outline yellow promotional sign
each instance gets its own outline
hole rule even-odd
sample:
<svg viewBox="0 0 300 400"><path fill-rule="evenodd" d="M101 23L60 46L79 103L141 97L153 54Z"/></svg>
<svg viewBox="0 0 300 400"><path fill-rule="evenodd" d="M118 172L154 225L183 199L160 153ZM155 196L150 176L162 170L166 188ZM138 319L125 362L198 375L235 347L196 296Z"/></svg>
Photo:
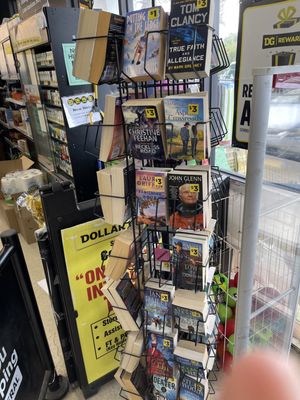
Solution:
<svg viewBox="0 0 300 400"><path fill-rule="evenodd" d="M88 383L92 383L117 368L119 363L115 359L116 350L126 339L126 334L121 327L108 301L101 291L106 281L105 274L105 265L110 253L116 236L122 231L128 228L128 224L120 225L108 225L101 218L60 231L61 232L64 252L70 288L73 302L73 306L78 315L76 321Z"/></svg>

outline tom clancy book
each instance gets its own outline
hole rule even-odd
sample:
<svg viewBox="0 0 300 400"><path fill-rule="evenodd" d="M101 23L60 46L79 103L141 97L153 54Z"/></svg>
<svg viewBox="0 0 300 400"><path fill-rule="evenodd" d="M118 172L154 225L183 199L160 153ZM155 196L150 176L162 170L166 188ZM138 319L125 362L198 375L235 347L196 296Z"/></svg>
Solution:
<svg viewBox="0 0 300 400"><path fill-rule="evenodd" d="M172 378L174 373L173 369L174 367L174 350L176 346L177 342L178 335L178 331L174 329L174 332L170 333L161 334L152 332L147 332L146 343L146 357L147 371L149 375L163 376L167 378Z"/></svg>
<svg viewBox="0 0 300 400"><path fill-rule="evenodd" d="M157 171L142 169L140 170L136 170L136 187L137 209L137 224L143 224L161 226L165 226L167 219L167 211L166 184L167 171Z"/></svg>
<svg viewBox="0 0 300 400"><path fill-rule="evenodd" d="M158 7L148 8L127 13L123 54L123 65L124 79L127 80L143 81L148 80L160 80L164 79L165 71L165 53L166 35L158 31L166 30L167 24L167 17L162 7Z"/></svg>
<svg viewBox="0 0 300 400"><path fill-rule="evenodd" d="M208 239L204 237L199 237L192 235L181 235L176 233L176 234L172 239L173 250L171 262L173 273L173 283L176 288L181 288L183 289L204 291L206 286L206 277L208 258L209 251L208 246Z"/></svg>
<svg viewBox="0 0 300 400"><path fill-rule="evenodd" d="M196 0L171 0L170 25L167 64L167 77L173 79L183 79L204 78L208 76L210 72L212 45L212 29L209 27L213 25L214 7L214 0L207 0L203 2Z"/></svg>
<svg viewBox="0 0 300 400"><path fill-rule="evenodd" d="M209 391L208 382L206 379L200 381L191 377L187 375L184 375L184 376L181 383L179 391L179 399L182 400L206 400Z"/></svg>
<svg viewBox="0 0 300 400"><path fill-rule="evenodd" d="M207 155L209 122L208 97L207 92L202 92L198 94L188 95L168 96L164 98L164 104L166 128L168 157L173 159L192 160L201 160L206 159Z"/></svg>
<svg viewBox="0 0 300 400"><path fill-rule="evenodd" d="M200 171L179 171L175 170L167 174L167 193L169 209L169 226L174 229L180 228L190 230L198 230L205 229L209 221L209 214L207 196L207 174Z"/></svg>
<svg viewBox="0 0 300 400"><path fill-rule="evenodd" d="M139 99L137 100L129 100L122 105L123 114L126 125L126 130L128 137L128 153L138 159L153 159L164 160L166 157L166 143L165 128L163 124L164 120L162 99Z"/></svg>
<svg viewBox="0 0 300 400"><path fill-rule="evenodd" d="M144 293L144 302L145 318L147 326L147 330L160 333L171 331L173 327L172 320L172 302L174 295L175 287L169 284L161 285L159 283L159 279L153 278L145 284Z"/></svg>

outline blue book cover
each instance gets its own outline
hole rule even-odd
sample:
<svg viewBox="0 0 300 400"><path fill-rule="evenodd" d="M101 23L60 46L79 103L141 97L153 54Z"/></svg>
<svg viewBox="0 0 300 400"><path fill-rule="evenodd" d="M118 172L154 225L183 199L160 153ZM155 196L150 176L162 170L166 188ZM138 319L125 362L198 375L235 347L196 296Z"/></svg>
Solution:
<svg viewBox="0 0 300 400"><path fill-rule="evenodd" d="M205 267L202 266L203 257L203 244L198 242L193 241L193 237L191 236L185 240L183 237L175 236L172 239L173 250L171 262L173 270L173 282L176 288L179 288L191 290L199 290L203 291L205 286Z"/></svg>
<svg viewBox="0 0 300 400"><path fill-rule="evenodd" d="M175 327L178 327L182 331L186 332L192 335L195 334L202 335L200 334L205 334L205 327L203 321L202 315L200 312L177 306L173 304L172 311L173 309L173 315L175 319Z"/></svg>
<svg viewBox="0 0 300 400"><path fill-rule="evenodd" d="M179 396L179 400L205 400L207 396L207 391L205 385L198 381L186 375L185 375L182 380L180 387Z"/></svg>
<svg viewBox="0 0 300 400"><path fill-rule="evenodd" d="M177 400L178 380L175 376L170 378L166 378L162 376L156 375L154 375L152 379L153 385L154 386L153 390L153 394L155 399L164 400Z"/></svg>
<svg viewBox="0 0 300 400"><path fill-rule="evenodd" d="M164 331L170 331L172 328L172 302L174 291L174 287L165 285L159 288L159 283L154 281L150 281L146 283L144 290L144 304L145 316L147 325L147 329L150 331L162 333Z"/></svg>
<svg viewBox="0 0 300 400"><path fill-rule="evenodd" d="M158 80L163 79L164 73L164 51L165 35L158 32L166 28L166 16L162 8L159 5L158 7L148 8L136 11L129 12L126 17L126 23L123 56L123 70L126 80L126 75L132 79L143 80L151 79L151 76Z"/></svg>
<svg viewBox="0 0 300 400"><path fill-rule="evenodd" d="M179 370L180 370L181 374L190 375L188 376L194 377L198 379L202 378L206 378L206 373L203 367L202 363L197 361L188 359L175 354L174 355L175 363Z"/></svg>
<svg viewBox="0 0 300 400"><path fill-rule="evenodd" d="M176 345L176 334L168 335L167 334L163 335L158 333L148 332L146 340L146 351L147 371L149 375L156 375L161 376L167 378L172 378L174 375L173 367L174 369L174 349Z"/></svg>
<svg viewBox="0 0 300 400"><path fill-rule="evenodd" d="M206 156L206 142L205 138L206 134L206 127L204 123L207 115L207 96L203 94L203 97L191 96L173 97L171 96L164 98L165 120L166 124L167 146L168 156L173 159L196 160L203 160Z"/></svg>

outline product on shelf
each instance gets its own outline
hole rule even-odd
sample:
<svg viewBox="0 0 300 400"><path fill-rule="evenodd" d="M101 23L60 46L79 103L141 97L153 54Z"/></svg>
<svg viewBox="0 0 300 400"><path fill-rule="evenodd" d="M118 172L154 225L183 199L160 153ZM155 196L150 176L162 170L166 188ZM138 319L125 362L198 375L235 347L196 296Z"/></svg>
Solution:
<svg viewBox="0 0 300 400"><path fill-rule="evenodd" d="M42 66L48 67L46 66L51 66L54 64L53 53L52 51L47 51L49 52L38 53L35 55L38 68L39 67L44 67Z"/></svg>
<svg viewBox="0 0 300 400"><path fill-rule="evenodd" d="M101 135L100 152L99 159L104 162L108 161L124 156L125 147L124 134L124 129L121 105L121 100L118 96L112 95L106 95L105 100L105 107L104 112L103 125Z"/></svg>
<svg viewBox="0 0 300 400"><path fill-rule="evenodd" d="M128 153L138 159L155 159L164 160L166 157L166 140L163 113L163 106L162 99L147 99L129 100L122 104L122 108L128 136Z"/></svg>
<svg viewBox="0 0 300 400"><path fill-rule="evenodd" d="M172 239L173 250L172 255L171 262L173 273L174 284L176 288L205 291L206 286L208 267L209 269L208 263L209 253L208 238L202 237L200 236L176 233L176 234Z"/></svg>
<svg viewBox="0 0 300 400"><path fill-rule="evenodd" d="M167 77L174 79L184 79L203 78L208 77L210 73L212 46L212 29L214 14L214 0L208 0L202 3L196 0L182 2L181 0L172 0L171 3L168 50L167 67Z"/></svg>
<svg viewBox="0 0 300 400"><path fill-rule="evenodd" d="M1 191L6 194L13 194L17 193L26 192L33 187L41 187L44 183L43 178L43 174L40 170L36 169L30 169L25 171L21 171L9 172L5 176L1 178Z"/></svg>
<svg viewBox="0 0 300 400"><path fill-rule="evenodd" d="M170 281L163 285L159 283L159 279L152 278L145 284L144 293L144 299L145 321L146 327L148 331L156 332L160 333L164 332L164 333L172 331L173 327L172 314L172 301L174 297L175 288Z"/></svg>
<svg viewBox="0 0 300 400"><path fill-rule="evenodd" d="M77 32L77 39L84 38L81 40L77 40L76 45L75 56L73 66L73 75L78 78L97 84L99 81L104 82L116 79L118 76L120 65L116 62L121 59L122 49L122 37L125 27L125 18L121 16L109 13L104 11L86 10L81 9L80 14Z"/></svg>
<svg viewBox="0 0 300 400"><path fill-rule="evenodd" d="M202 380L200 381L191 377L187 375L184 375L180 386L179 392L179 396L180 400L206 400L209 392L208 380Z"/></svg>
<svg viewBox="0 0 300 400"><path fill-rule="evenodd" d="M62 110L49 107L46 107L46 111L47 117L48 118L50 122L58 123L59 124L64 125L63 113Z"/></svg>
<svg viewBox="0 0 300 400"><path fill-rule="evenodd" d="M144 169L136 170L136 187L137 209L137 224L146 224L149 226L164 226L166 225L168 209L167 206L167 186L166 182L167 174L171 169L161 170L142 168Z"/></svg>
<svg viewBox="0 0 300 400"><path fill-rule="evenodd" d="M162 7L158 6L153 8L148 8L136 11L129 12L126 17L126 27L124 43L123 58L123 71L125 80L143 81L155 79L158 80L164 79L165 73L165 58L166 36L162 31L167 28L167 17Z"/></svg>
<svg viewBox="0 0 300 400"><path fill-rule="evenodd" d="M208 96L207 92L195 93L197 94L167 96L164 100L165 120L166 124L167 136L168 155L170 158L186 160L201 160L205 159L209 156L210 148L209 118L208 103Z"/></svg>
<svg viewBox="0 0 300 400"><path fill-rule="evenodd" d="M126 371L121 368L119 368L114 377L125 392L128 399L131 400L141 400L145 398L145 395L148 388L147 381L147 377L145 369L141 363L139 363L136 369L131 373Z"/></svg>
<svg viewBox="0 0 300 400"><path fill-rule="evenodd" d="M207 189L207 173L200 171L180 171L174 170L168 174L168 191L169 213L169 226L176 229L181 228L186 229L199 230L204 229L208 226L209 220L209 214L207 196L208 196Z"/></svg>
<svg viewBox="0 0 300 400"><path fill-rule="evenodd" d="M134 167L131 161L128 169L126 161L125 159L113 165L105 168L97 172L98 185L99 189L101 205L105 221L112 224L123 224L129 217L131 213L131 206L129 196L130 193L134 193L135 188L134 179Z"/></svg>
<svg viewBox="0 0 300 400"><path fill-rule="evenodd" d="M135 263L135 250L141 249L140 248L138 237L139 236L137 228L134 236L133 228L131 227L125 231L120 234L116 239L112 248L112 250L108 259L106 269L106 276L110 278L115 280L120 279L131 265Z"/></svg>
<svg viewBox="0 0 300 400"><path fill-rule="evenodd" d="M182 373L195 377L206 378L206 369L208 362L209 357L208 352L207 345L200 343L195 343L191 341L185 340L179 340L176 347L174 351L175 361L180 367Z"/></svg>
<svg viewBox="0 0 300 400"><path fill-rule="evenodd" d="M125 347L121 357L120 366L121 368L130 373L132 373L137 367L140 361L141 356L144 348L143 329L141 328L138 332L134 331L127 334L127 338Z"/></svg>

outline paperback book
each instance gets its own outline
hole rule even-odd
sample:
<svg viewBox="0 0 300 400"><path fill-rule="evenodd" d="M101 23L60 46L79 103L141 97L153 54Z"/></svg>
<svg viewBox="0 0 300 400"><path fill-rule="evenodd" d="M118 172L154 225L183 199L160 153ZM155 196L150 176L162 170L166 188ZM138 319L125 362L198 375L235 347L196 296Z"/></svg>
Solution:
<svg viewBox="0 0 300 400"><path fill-rule="evenodd" d="M122 114L121 101L119 97L114 95L105 95L105 105L103 123L101 134L100 150L99 159L104 162L110 161L123 156L125 151L124 132L123 119Z"/></svg>
<svg viewBox="0 0 300 400"><path fill-rule="evenodd" d="M136 170L136 187L137 209L137 223L142 224L162 226L166 225L167 208L166 187L166 182L167 172L161 171L154 171L143 169L139 170Z"/></svg>
<svg viewBox="0 0 300 400"><path fill-rule="evenodd" d="M209 390L208 386L208 382L205 378L205 380L201 380L201 382L189 376L185 375L182 381L180 386L179 397L180 400L206 400Z"/></svg>
<svg viewBox="0 0 300 400"><path fill-rule="evenodd" d="M123 54L123 65L124 79L130 81L130 79L137 81L154 80L159 80L164 79L165 69L165 48L166 36L158 31L166 29L167 25L167 16L161 6L144 9L127 13Z"/></svg>
<svg viewBox="0 0 300 400"><path fill-rule="evenodd" d="M153 394L155 399L172 400L177 400L178 387L179 381L179 374L174 373L174 377L167 378L163 376L157 375L153 375L152 379L153 385Z"/></svg>
<svg viewBox="0 0 300 400"><path fill-rule="evenodd" d="M183 79L204 78L209 76L210 70L212 47L212 29L207 25L212 25L214 14L214 4L213 0L207 0L203 2L196 0L171 0L170 23L170 28L168 48L167 69L167 77L174 79Z"/></svg>
<svg viewBox="0 0 300 400"><path fill-rule="evenodd" d="M160 376L168 378L173 378L174 370L173 372L174 362L174 350L176 346L177 341L178 331L176 330L172 333L163 335L158 333L150 332L147 333L146 342L146 353L147 371L149 375L153 375Z"/></svg>
<svg viewBox="0 0 300 400"><path fill-rule="evenodd" d="M209 125L208 96L206 91L201 93L190 95L167 96L164 100L165 120L166 124L167 146L168 156L173 159L194 160L203 160L207 158L207 148L208 144L207 137L207 132Z"/></svg>
<svg viewBox="0 0 300 400"><path fill-rule="evenodd" d="M148 331L156 332L161 333L165 332L170 332L173 326L172 321L172 302L174 295L175 287L169 284L161 285L159 283L159 279L153 278L145 284L144 293L144 303L145 317Z"/></svg>
<svg viewBox="0 0 300 400"><path fill-rule="evenodd" d="M128 153L138 159L153 159L164 160L166 156L166 146L165 127L161 124L164 120L162 99L139 99L137 100L129 100L122 105L123 114L126 125L126 130L128 137Z"/></svg>
<svg viewBox="0 0 300 400"><path fill-rule="evenodd" d="M208 256L209 252L207 239L191 235L181 235L177 233L172 239L173 250L172 257L173 283L177 289L178 288L198 291L196 290L204 291L206 286L206 273L208 266Z"/></svg>
<svg viewBox="0 0 300 400"><path fill-rule="evenodd" d="M174 359L182 374L187 374L190 376L198 378L206 378L206 370L208 363L208 356L207 345L200 343L195 343L191 341L185 340L180 340L177 345L174 351Z"/></svg>
<svg viewBox="0 0 300 400"><path fill-rule="evenodd" d="M180 171L174 170L168 174L167 181L168 183L167 188L169 207L169 226L174 229L180 228L190 230L200 230L205 229L208 223L209 214L207 196L207 174L200 171Z"/></svg>

